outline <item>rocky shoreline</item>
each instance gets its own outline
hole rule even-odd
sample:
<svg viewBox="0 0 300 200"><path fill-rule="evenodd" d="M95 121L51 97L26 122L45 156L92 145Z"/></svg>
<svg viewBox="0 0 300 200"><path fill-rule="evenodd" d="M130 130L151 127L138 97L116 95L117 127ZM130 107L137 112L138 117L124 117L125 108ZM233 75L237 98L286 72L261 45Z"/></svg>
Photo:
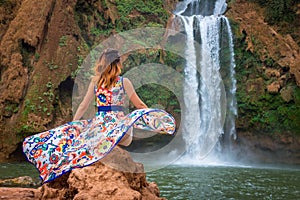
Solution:
<svg viewBox="0 0 300 200"><path fill-rule="evenodd" d="M144 200L161 200L166 198L159 197L159 190L157 184L153 182L147 182L145 172L142 164L134 162L128 152L118 147L116 147L110 154L103 159L87 167L75 169L51 182L44 184L37 188L4 187L0 187L0 199L5 200L19 199L26 200L30 200L37 199L41 200L46 199L57 200L72 199L76 200L85 199L114 199L131 200L135 199Z"/></svg>
<svg viewBox="0 0 300 200"><path fill-rule="evenodd" d="M250 163L264 163L277 164L300 165L300 136L288 133L284 134L254 134L246 131L244 132L240 131L236 141L234 141L233 148L232 150L236 156L238 160Z"/></svg>

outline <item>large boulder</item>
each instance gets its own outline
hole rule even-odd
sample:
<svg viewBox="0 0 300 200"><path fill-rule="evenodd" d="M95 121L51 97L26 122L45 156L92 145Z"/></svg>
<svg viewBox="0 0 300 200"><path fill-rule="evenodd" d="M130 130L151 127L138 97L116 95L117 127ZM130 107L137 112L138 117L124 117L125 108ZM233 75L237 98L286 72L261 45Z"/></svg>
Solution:
<svg viewBox="0 0 300 200"><path fill-rule="evenodd" d="M159 190L156 184L147 182L145 173L142 164L134 162L129 153L117 146L110 154L103 159L89 166L82 168L77 168L50 182L42 185L42 186L36 189L14 188L0 188L0 199L49 199L53 200L74 199L78 200L115 199L129 200L133 199L148 200L155 200L164 199L159 197Z"/></svg>

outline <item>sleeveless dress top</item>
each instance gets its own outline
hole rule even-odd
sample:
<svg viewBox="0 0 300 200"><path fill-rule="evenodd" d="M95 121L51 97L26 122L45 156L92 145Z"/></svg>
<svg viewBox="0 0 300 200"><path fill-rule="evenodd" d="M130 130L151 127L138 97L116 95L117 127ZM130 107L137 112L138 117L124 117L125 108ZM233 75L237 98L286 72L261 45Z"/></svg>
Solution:
<svg viewBox="0 0 300 200"><path fill-rule="evenodd" d="M107 112L112 111L123 111L123 109L125 98L125 92L123 84L123 77L118 76L116 82L112 88L108 90L108 89L101 87L95 88L96 99L96 103L98 108L98 111L96 115L100 115L101 111Z"/></svg>
<svg viewBox="0 0 300 200"><path fill-rule="evenodd" d="M80 120L69 122L60 126L47 131L30 136L24 139L23 146L23 151L29 162L36 166L40 174L40 177L43 183L48 182L75 168L87 166L99 160L105 156L120 142L124 135L132 129L132 127L140 129L152 131L164 134L173 134L175 131L175 121L173 117L165 111L160 109L138 109L124 116L123 108L126 95L123 84L123 77L119 76L112 88L108 89L95 87L95 93L97 106L98 110L94 118L86 120Z"/></svg>

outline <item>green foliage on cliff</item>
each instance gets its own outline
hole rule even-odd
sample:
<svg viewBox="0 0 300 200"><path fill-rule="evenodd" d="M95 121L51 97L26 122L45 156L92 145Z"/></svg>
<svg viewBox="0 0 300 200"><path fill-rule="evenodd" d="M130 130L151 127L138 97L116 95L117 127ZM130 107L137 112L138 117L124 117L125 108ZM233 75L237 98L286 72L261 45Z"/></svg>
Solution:
<svg viewBox="0 0 300 200"><path fill-rule="evenodd" d="M163 86L158 84L152 83L153 84L148 84L144 85L136 90L137 92L144 100L147 105L152 108L156 108L165 109L169 111L174 111L174 106L176 107L175 111L180 112L179 104L178 100L172 91L171 91L167 88Z"/></svg>
<svg viewBox="0 0 300 200"><path fill-rule="evenodd" d="M255 52L247 51L247 45L245 41L246 36L238 31L238 25L233 23L232 24L233 31L235 34L235 50L236 68L237 90L238 113L237 124L237 128L243 130L260 132L265 133L272 133L289 132L300 134L300 88L295 84L295 80L290 76L289 72L286 72L286 80L280 91L278 92L271 93L267 91L266 86L277 80L277 78L268 76L265 73L265 65L272 69L283 70L271 59L266 59L265 61L261 61L260 56ZM289 90L290 100L284 100L282 92L284 88Z"/></svg>
<svg viewBox="0 0 300 200"><path fill-rule="evenodd" d="M15 4L15 2L8 0L0 0L0 6L10 6Z"/></svg>
<svg viewBox="0 0 300 200"><path fill-rule="evenodd" d="M298 44L299 46L300 42L299 29L300 23L300 18L298 13L297 15L298 6L296 6L300 3L299 0L250 0L253 2L258 3L261 7L265 9L264 13L266 22L271 25L276 25L278 29L279 32L286 34L290 34Z"/></svg>
<svg viewBox="0 0 300 200"><path fill-rule="evenodd" d="M82 0L77 2L76 9L76 19L79 26L82 31L82 34L89 46L94 46L95 43L103 40L113 33L117 33L137 28L153 26L158 27L164 27L167 21L169 16L168 12L164 8L164 4L163 0L155 0L149 1L143 0L139 1L135 0L117 0L112 2L102 1L97 2L97 6L92 3Z"/></svg>
<svg viewBox="0 0 300 200"><path fill-rule="evenodd" d="M297 0L251 0L258 3L262 6L266 8L266 18L268 22L272 24L276 24L281 21L292 22L295 20L296 10L295 11L296 5Z"/></svg>
<svg viewBox="0 0 300 200"><path fill-rule="evenodd" d="M149 18L156 21L158 23L164 24L167 20L168 19L168 15L166 11L163 7L163 3L164 4L162 0L156 0L148 1L144 0L140 1L132 0L116 0L117 10L118 10L118 14L120 17L118 24L119 28L126 30L131 27L136 23L135 20L132 23L130 20L130 16L131 14L134 19L135 15L137 18L140 14L141 19L145 20L145 18ZM141 24L135 24L138 25L143 25L143 23Z"/></svg>

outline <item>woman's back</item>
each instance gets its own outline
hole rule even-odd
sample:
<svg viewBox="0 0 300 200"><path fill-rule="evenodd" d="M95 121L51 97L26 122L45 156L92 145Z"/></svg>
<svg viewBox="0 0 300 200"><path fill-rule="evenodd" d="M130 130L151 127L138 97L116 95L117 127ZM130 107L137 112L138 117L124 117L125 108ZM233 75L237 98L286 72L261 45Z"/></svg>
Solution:
<svg viewBox="0 0 300 200"><path fill-rule="evenodd" d="M123 106L124 104L125 95L125 91L123 85L123 77L119 76L118 76L115 84L109 89L107 89L103 87L100 87L96 88L95 86L95 91L97 104L98 108L100 106L110 106L114 105Z"/></svg>
<svg viewBox="0 0 300 200"><path fill-rule="evenodd" d="M122 111L123 109L125 98L125 92L123 84L123 77L119 76L118 76L116 81L114 85L109 89L102 87L95 88L96 102L98 109L98 115L100 111Z"/></svg>

